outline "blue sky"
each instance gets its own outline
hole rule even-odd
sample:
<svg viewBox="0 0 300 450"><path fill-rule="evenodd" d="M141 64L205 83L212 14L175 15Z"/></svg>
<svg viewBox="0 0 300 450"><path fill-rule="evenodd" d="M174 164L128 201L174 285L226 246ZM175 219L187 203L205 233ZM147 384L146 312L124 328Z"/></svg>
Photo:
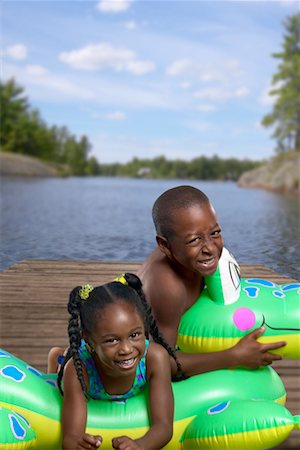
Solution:
<svg viewBox="0 0 300 450"><path fill-rule="evenodd" d="M274 153L275 142L271 138L272 130L261 127L260 122L263 116L271 110L273 99L268 95L271 80L279 61L270 56L281 49L284 31L283 22L289 16L299 11L299 1L290 0L266 1L167 0L45 1L15 1L1 0L1 79L5 81L12 77L24 88L32 106L38 109L48 125L66 126L76 137L86 133L92 145L92 153L101 163L130 161L133 157L148 158L164 155L169 159L191 159L202 155L257 159L270 158Z"/></svg>

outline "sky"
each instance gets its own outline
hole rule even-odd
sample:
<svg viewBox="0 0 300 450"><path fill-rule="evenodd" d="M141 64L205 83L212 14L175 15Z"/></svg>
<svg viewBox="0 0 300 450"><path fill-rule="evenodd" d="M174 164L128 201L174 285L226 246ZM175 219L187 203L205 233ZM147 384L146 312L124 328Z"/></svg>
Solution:
<svg viewBox="0 0 300 450"><path fill-rule="evenodd" d="M260 0L254 1L154 0L48 1L44 0L28 1L1 0L1 80L5 82L12 77L23 87L32 107L38 109L43 120L49 125L65 126L77 137L87 135L91 144L91 156L95 156L100 163L126 162L134 158L154 158L163 154L167 159L183 159L189 161L198 156L262 160L274 156L275 142L272 138L272 128L261 127L261 118L271 111L275 98L269 95L272 78L280 61L271 55L281 50L285 33L284 20L300 10L300 0Z"/></svg>

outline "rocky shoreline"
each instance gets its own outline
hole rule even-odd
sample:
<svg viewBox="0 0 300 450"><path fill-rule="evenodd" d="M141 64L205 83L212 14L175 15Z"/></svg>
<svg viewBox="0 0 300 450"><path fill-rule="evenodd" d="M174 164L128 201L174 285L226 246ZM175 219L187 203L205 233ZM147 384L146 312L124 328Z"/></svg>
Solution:
<svg viewBox="0 0 300 450"><path fill-rule="evenodd" d="M50 164L45 163L40 160L36 158L25 155L13 153L8 153L0 152L0 174L7 176L17 176L40 177L53 177L60 176L59 169L54 166Z"/></svg>
<svg viewBox="0 0 300 450"><path fill-rule="evenodd" d="M285 154L273 158L267 163L251 171L246 172L242 174L238 181L238 186L245 188L261 188L269 191L286 193L300 195L300 153L296 152Z"/></svg>

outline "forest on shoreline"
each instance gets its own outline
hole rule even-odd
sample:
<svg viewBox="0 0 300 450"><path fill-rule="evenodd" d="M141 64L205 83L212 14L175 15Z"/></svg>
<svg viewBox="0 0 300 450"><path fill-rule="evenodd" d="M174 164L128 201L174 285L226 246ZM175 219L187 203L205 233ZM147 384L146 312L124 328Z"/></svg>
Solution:
<svg viewBox="0 0 300 450"><path fill-rule="evenodd" d="M212 180L237 180L242 173L257 167L262 163L261 161L241 160L234 158L222 159L216 155L212 157L200 156L189 161L183 159L169 160L162 155L152 159L144 159L134 158L129 162L122 164L117 162L108 164L102 164L94 156L90 156L91 146L88 137L84 135L78 138L74 135L64 126L48 126L42 118L38 110L32 108L25 94L24 89L12 79L4 83L0 83L0 90L2 111L1 130L1 151L11 153L30 156L37 158L44 162L54 164L60 175L65 176L73 175L82 176L94 175L105 176L117 176L163 178L178 178Z"/></svg>

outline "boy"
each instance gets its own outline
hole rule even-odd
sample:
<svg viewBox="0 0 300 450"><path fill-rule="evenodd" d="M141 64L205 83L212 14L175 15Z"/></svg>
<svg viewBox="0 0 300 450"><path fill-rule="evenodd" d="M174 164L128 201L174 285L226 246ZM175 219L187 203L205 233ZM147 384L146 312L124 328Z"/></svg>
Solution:
<svg viewBox="0 0 300 450"><path fill-rule="evenodd" d="M155 201L152 212L153 219L156 230L157 247L144 263L138 273L143 283L143 288L147 299L151 305L160 330L167 342L175 349L178 327L182 316L196 301L204 287L204 277L212 274L216 271L223 247L223 241L216 214L208 198L202 191L190 186L178 186L165 192ZM209 371L237 366L244 366L248 368L255 368L261 365L269 365L275 360L280 360L281 356L270 353L270 351L284 346L286 342L280 342L269 344L262 344L256 341L263 333L265 329L261 327L248 334L233 347L227 350L212 353L196 354L178 352L177 355L185 377ZM176 375L176 366L172 362L172 374Z"/></svg>

